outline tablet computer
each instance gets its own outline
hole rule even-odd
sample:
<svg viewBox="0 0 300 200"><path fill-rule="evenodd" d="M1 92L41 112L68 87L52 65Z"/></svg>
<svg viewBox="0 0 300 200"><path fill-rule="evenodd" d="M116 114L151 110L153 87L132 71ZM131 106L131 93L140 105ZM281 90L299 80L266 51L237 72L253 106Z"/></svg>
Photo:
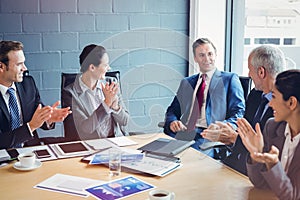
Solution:
<svg viewBox="0 0 300 200"><path fill-rule="evenodd" d="M90 154L93 150L87 145L82 141L74 141L76 142L72 142L62 143L52 144L50 147L53 149L59 158L69 157L82 156Z"/></svg>
<svg viewBox="0 0 300 200"><path fill-rule="evenodd" d="M58 145L65 155L66 154L72 153L76 152L79 152L88 151L89 149L88 150L84 144L80 142L75 142L77 143L70 143L62 144L58 144Z"/></svg>

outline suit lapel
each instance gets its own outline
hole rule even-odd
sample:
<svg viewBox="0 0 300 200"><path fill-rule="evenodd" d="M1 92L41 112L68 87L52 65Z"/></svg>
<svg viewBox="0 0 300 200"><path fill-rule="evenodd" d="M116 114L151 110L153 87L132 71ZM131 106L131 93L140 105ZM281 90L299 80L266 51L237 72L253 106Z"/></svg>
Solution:
<svg viewBox="0 0 300 200"><path fill-rule="evenodd" d="M209 92L212 93L215 89L219 82L220 81L222 81L221 72L217 70L214 72L214 73L210 82L209 88Z"/></svg>
<svg viewBox="0 0 300 200"><path fill-rule="evenodd" d="M299 170L300 152L300 142L299 142L294 153L294 155L291 162L289 167L288 174L296 174L295 171Z"/></svg>
<svg viewBox="0 0 300 200"><path fill-rule="evenodd" d="M80 76L77 76L76 78L73 86L75 90L77 95L78 95L78 99L80 103L82 108L89 114L87 115L92 115L93 111L91 106L84 106L86 105L90 104L89 103L88 95L85 94L81 88L79 84L79 80Z"/></svg>
<svg viewBox="0 0 300 200"><path fill-rule="evenodd" d="M286 124L287 123L283 122L281 123L279 124L281 125L274 127L277 128L273 131L275 131L275 137L270 140L272 140L270 144L272 144L277 147L280 151L279 152L279 158L281 158L281 157L283 146L285 142L285 132Z"/></svg>
<svg viewBox="0 0 300 200"><path fill-rule="evenodd" d="M1 94L0 103L0 108L3 112L5 116L7 119L8 122L10 119L10 117L8 109L6 104L4 100L2 95Z"/></svg>
<svg viewBox="0 0 300 200"><path fill-rule="evenodd" d="M18 96L19 98L21 109L22 116L23 120L25 119L24 112L23 112L25 107L27 106L23 104L25 104L23 96L24 98L25 96L25 92L23 87L21 83L15 83L17 91Z"/></svg>
<svg viewBox="0 0 300 200"><path fill-rule="evenodd" d="M186 121L189 122L193 109L194 103L195 105L196 93L196 89L199 89L197 88L196 87L199 77L200 74L199 74L197 75L196 75L187 80L188 83L186 84L190 84L187 87L187 88L192 88L192 90L189 90L191 91L191 95L187 95L187 98L192 98L187 100L189 101L187 102L191 102L188 115L188 119ZM184 121L186 120L182 119ZM186 90L189 91L188 89ZM189 96L191 97L188 97Z"/></svg>
<svg viewBox="0 0 300 200"><path fill-rule="evenodd" d="M222 81L221 72L218 70L216 70L213 75L210 81L210 85L209 86L207 95L206 100L206 108L208 113L210 113L210 111L211 107L209 106L211 103L210 94L213 94L215 89L216 89L216 86L220 83L218 82ZM206 115L206 119L210 119L210 116ZM211 122L207 121L208 124L211 124L209 123Z"/></svg>

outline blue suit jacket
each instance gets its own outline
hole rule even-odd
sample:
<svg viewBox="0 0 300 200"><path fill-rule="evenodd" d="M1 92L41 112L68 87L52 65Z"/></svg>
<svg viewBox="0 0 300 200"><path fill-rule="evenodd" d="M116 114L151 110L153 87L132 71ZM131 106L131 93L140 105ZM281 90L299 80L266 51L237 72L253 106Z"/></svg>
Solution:
<svg viewBox="0 0 300 200"><path fill-rule="evenodd" d="M19 83L15 83L17 91L17 93L19 96L21 106L23 121L23 125L16 129L12 131L10 125L10 115L7 107L1 94L0 96L0 149L12 148L19 144L23 143L30 140L34 139L30 133L27 124L31 119L39 103L41 103L40 96L38 90L32 77L30 76L24 76L23 81ZM47 129L46 123L41 128ZM35 137L37 132L34 132Z"/></svg>
<svg viewBox="0 0 300 200"><path fill-rule="evenodd" d="M300 144L299 142L295 150L294 155L289 166L287 174L284 170L281 163L279 162L268 171L266 169L265 165L261 163L253 164L247 163L247 167L248 173L249 178L255 187L266 189L271 189L280 199L289 200L300 200L300 163ZM269 119L266 124L263 132L264 136L264 152L269 152L272 145L276 146L280 150L279 159L281 159L282 150L284 145L285 139L285 134L286 122L275 122L274 119Z"/></svg>
<svg viewBox="0 0 300 200"><path fill-rule="evenodd" d="M216 70L211 79L208 91L206 103L206 120L208 125L217 121L225 121L230 123L236 126L236 122L237 118L243 117L245 108L245 103L243 91L239 78L236 74L222 71ZM170 134L174 133L170 130L170 123L175 120L181 120L183 124L187 125L191 111L193 103L195 98L193 96L196 85L199 78L199 74L198 74L185 78L181 82L177 94L174 98L171 104L167 109L164 130L165 134Z"/></svg>

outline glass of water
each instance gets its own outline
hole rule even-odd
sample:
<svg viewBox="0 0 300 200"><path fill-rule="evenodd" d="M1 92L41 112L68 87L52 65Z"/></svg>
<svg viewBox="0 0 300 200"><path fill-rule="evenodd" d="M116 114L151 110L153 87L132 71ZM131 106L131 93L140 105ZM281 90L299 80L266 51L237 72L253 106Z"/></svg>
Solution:
<svg viewBox="0 0 300 200"><path fill-rule="evenodd" d="M113 148L109 150L109 175L112 176L119 176L121 173L121 158L122 154L121 150L114 148Z"/></svg>

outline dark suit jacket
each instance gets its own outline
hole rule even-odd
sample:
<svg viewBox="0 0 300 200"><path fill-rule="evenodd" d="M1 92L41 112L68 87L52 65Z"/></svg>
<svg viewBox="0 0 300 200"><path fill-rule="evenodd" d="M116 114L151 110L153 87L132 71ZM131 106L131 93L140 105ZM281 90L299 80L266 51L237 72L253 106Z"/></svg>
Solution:
<svg viewBox="0 0 300 200"><path fill-rule="evenodd" d="M19 96L21 106L23 121L23 125L16 129L12 131L10 127L10 116L9 111L5 103L2 95L0 95L0 149L12 148L19 144L23 143L30 140L34 139L30 133L27 124L31 119L39 103L41 103L39 93L34 81L31 76L24 76L23 81L19 83L15 83L17 91L17 93ZM47 129L46 123L42 128ZM33 133L36 135L36 132Z"/></svg>
<svg viewBox="0 0 300 200"><path fill-rule="evenodd" d="M246 159L248 152L244 145L243 144L241 139L238 135L235 145L231 148L231 154L223 160L223 164L224 163L230 167L246 175L247 175L246 164ZM258 108L261 100L262 91L258 91L254 89L252 89L250 93L246 102L246 104L245 117L249 123L251 123ZM266 122L269 118L273 117L273 111L271 107L269 107L264 114L260 123L261 130L263 130ZM254 127L256 125L252 125L254 129Z"/></svg>
<svg viewBox="0 0 300 200"><path fill-rule="evenodd" d="M212 77L209 87L208 91L206 103L206 120L208 125L217 121L225 121L231 123L235 127L236 120L244 115L245 105L243 90L238 76L234 73L224 72L216 70ZM199 74L197 74L192 76L185 78L181 81L177 94L174 98L171 104L167 109L164 130L165 133L170 135L174 134L170 129L170 123L175 120L181 120L183 124L187 124L194 102L194 90L196 86L197 82L199 78Z"/></svg>
<svg viewBox="0 0 300 200"><path fill-rule="evenodd" d="M300 198L300 160L300 144L299 142L295 150L294 155L289 166L287 174L283 168L281 162L279 162L268 171L266 169L265 165L261 163L253 164L247 163L247 167L249 178L255 187L266 189L271 189L280 199L285 200L299 200ZM264 152L269 152L272 145L276 146L280 151L279 158L280 160L285 140L285 134L286 122L275 122L274 119L270 119L266 124L263 132L264 136Z"/></svg>

